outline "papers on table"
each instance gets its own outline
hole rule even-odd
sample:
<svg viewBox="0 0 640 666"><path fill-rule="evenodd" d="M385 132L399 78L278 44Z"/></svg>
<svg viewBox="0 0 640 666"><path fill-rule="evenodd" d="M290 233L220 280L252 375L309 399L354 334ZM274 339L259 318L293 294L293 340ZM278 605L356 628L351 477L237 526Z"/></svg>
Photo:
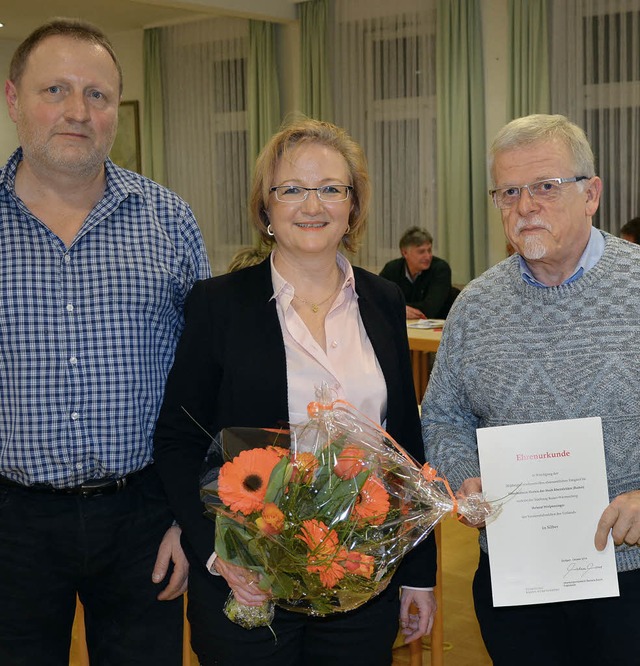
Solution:
<svg viewBox="0 0 640 666"><path fill-rule="evenodd" d="M495 499L511 494L498 517L487 525L487 532L494 606L521 605L603 597L619 596L614 549L611 535L604 551L596 551L594 537L600 516L609 503L601 422L600 417L477 429L477 436L483 491L488 498Z"/></svg>
<svg viewBox="0 0 640 666"><path fill-rule="evenodd" d="M411 328L423 329L427 329L442 328L444 324L445 320L443 319L421 319L419 320L411 320L407 322L407 326Z"/></svg>

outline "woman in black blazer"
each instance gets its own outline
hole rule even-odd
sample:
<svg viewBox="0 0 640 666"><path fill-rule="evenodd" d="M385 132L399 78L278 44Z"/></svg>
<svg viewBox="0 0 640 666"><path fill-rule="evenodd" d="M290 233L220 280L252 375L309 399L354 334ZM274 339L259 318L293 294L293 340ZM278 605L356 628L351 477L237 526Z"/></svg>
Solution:
<svg viewBox="0 0 640 666"><path fill-rule="evenodd" d="M277 609L272 625L277 641L268 628L243 629L227 619L222 610L231 588L239 602L258 605L265 599L247 571L222 560L213 554L215 526L204 514L199 495L199 476L210 441L196 422L213 434L229 426L272 427L303 420L304 407L313 397L314 387L323 382L379 423L420 462L424 457L410 364L403 297L398 287L366 271L352 267L338 250L340 244L354 251L365 227L370 195L369 182L363 151L344 131L330 124L306 119L290 125L274 136L258 158L251 198L252 218L264 241L274 244L272 255L257 266L195 284L187 305L185 330L177 350L155 436L155 461L183 534L182 543L191 564L188 611L194 648L202 665L267 665L392 664L391 649L401 621L406 638L412 641L430 631L436 604L431 589L435 582L435 544L432 536L405 557L387 590L356 610L320 618ZM411 602L419 609L415 616L408 613Z"/></svg>

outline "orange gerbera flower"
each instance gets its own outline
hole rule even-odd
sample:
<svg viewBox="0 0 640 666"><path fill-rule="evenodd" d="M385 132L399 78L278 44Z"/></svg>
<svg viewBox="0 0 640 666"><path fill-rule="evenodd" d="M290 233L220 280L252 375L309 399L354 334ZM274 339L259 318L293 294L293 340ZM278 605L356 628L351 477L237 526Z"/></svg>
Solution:
<svg viewBox="0 0 640 666"><path fill-rule="evenodd" d="M256 526L263 532L271 535L280 534L284 528L285 518L283 513L275 503L270 502L265 504L260 517L256 519Z"/></svg>
<svg viewBox="0 0 640 666"><path fill-rule="evenodd" d="M333 588L345 575L345 568L335 558L325 566L318 567L308 566L307 568L310 573L318 572L320 581L323 586L329 589Z"/></svg>
<svg viewBox="0 0 640 666"><path fill-rule="evenodd" d="M301 532L296 536L306 544L311 554L317 557L329 557L335 555L339 545L339 539L336 531L330 528L323 522L316 519L310 519L302 521Z"/></svg>
<svg viewBox="0 0 640 666"><path fill-rule="evenodd" d="M345 567L339 562L345 559L347 552L343 549L339 549L339 539L335 530L331 529L324 523L315 519L303 521L300 534L295 536L305 542L309 550L307 569L310 573L318 573L323 587L333 588L345 574Z"/></svg>
<svg viewBox="0 0 640 666"><path fill-rule="evenodd" d="M263 508L266 489L271 473L280 460L280 456L274 451L267 449L252 449L243 451L231 461L224 464L219 472L218 489L221 500L233 511L237 511L247 515Z"/></svg>
<svg viewBox="0 0 640 666"><path fill-rule="evenodd" d="M374 567L374 557L357 551L345 551L346 555L343 565L348 572L354 574L370 579L373 573Z"/></svg>
<svg viewBox="0 0 640 666"><path fill-rule="evenodd" d="M371 475L365 482L357 498L350 517L360 523L369 523L375 525L381 524L385 519L390 507L389 496L382 483L376 476Z"/></svg>
<svg viewBox="0 0 640 666"><path fill-rule="evenodd" d="M293 469L292 480L301 483L307 483L312 480L314 472L319 467L319 462L315 455L310 452L302 452L294 454L292 463L293 465Z"/></svg>
<svg viewBox="0 0 640 666"><path fill-rule="evenodd" d="M364 452L357 446L351 445L344 448L342 452L338 455L336 463L334 467L334 473L340 478L344 480L353 478L367 467L364 460Z"/></svg>

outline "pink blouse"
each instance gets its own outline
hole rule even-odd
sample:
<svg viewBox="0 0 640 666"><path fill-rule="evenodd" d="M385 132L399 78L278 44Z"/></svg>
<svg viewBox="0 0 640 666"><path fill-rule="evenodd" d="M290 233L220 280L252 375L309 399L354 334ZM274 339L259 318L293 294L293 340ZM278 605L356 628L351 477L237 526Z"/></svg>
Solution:
<svg viewBox="0 0 640 666"><path fill-rule="evenodd" d="M327 352L317 343L292 305L294 289L276 270L271 254L271 271L278 316L284 339L287 368L289 418L291 423L298 423L307 421L307 404L316 399L315 389L326 382L335 398L346 400L368 417L384 427L386 419L387 393L385 380L360 316L355 288L353 269L344 256L338 253L337 262L345 277L344 282L325 318Z"/></svg>

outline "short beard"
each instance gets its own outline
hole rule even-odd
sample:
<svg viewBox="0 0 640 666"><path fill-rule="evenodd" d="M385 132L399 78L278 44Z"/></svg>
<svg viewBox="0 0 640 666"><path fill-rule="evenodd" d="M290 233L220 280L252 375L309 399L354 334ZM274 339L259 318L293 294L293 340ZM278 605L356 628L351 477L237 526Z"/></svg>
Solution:
<svg viewBox="0 0 640 666"><path fill-rule="evenodd" d="M538 235L526 235L518 245L521 247L521 253L525 259L534 261L542 259L546 255L548 248ZM525 226L535 226L549 231L550 227L539 216L529 219L519 218L514 229L514 234L518 234Z"/></svg>
<svg viewBox="0 0 640 666"><path fill-rule="evenodd" d="M90 150L69 151L68 155L61 147L54 147L49 140L49 134L46 128L42 129L37 127L24 116L20 109L17 124L17 130L24 157L35 165L48 170L57 175L67 175L78 178L90 178L101 172L114 142L117 130L117 121L107 130L101 141ZM67 126L72 129L72 125L68 124Z"/></svg>
<svg viewBox="0 0 640 666"><path fill-rule="evenodd" d="M525 259L532 260L541 260L546 254L547 248L543 242L537 237L527 237L523 243L523 255Z"/></svg>
<svg viewBox="0 0 640 666"><path fill-rule="evenodd" d="M35 150L29 155L24 151L26 156L37 159L38 163L46 165L54 172L60 174L65 174L80 178L88 178L93 176L100 172L108 155L102 155L97 153L93 153L87 156L83 160L72 158L70 159L47 151Z"/></svg>

